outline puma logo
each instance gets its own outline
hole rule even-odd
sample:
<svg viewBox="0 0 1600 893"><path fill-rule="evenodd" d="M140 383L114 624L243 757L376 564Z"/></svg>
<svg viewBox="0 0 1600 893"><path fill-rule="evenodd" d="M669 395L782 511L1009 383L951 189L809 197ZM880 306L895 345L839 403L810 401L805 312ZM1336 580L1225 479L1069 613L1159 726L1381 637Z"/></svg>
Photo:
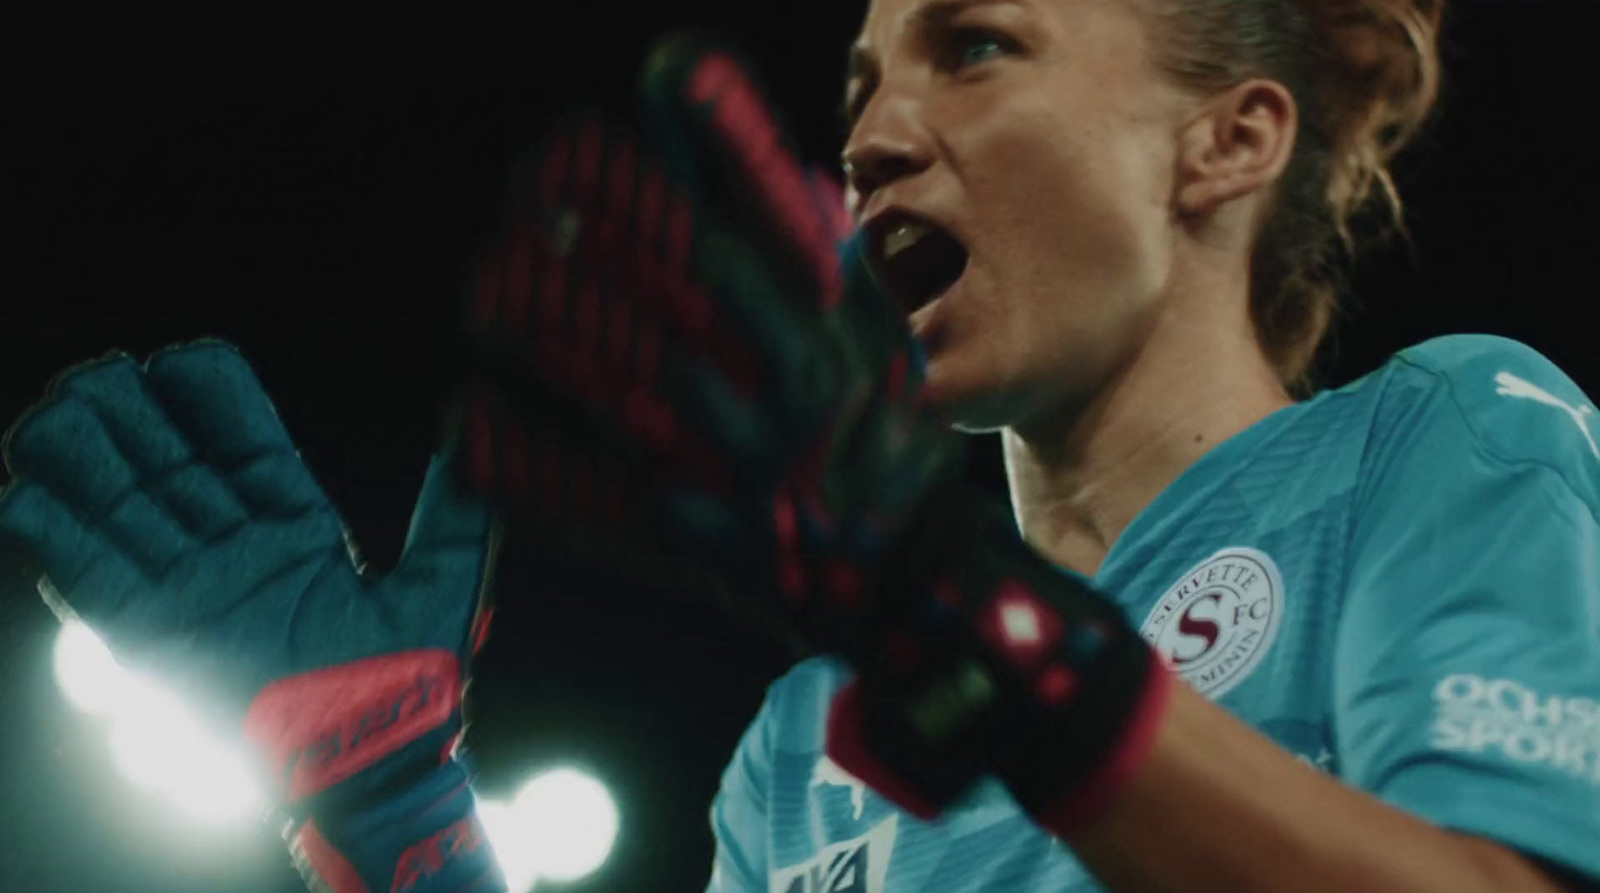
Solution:
<svg viewBox="0 0 1600 893"><path fill-rule="evenodd" d="M1499 386L1497 393L1504 396L1531 400L1561 409L1568 414L1585 438L1594 456L1600 460L1600 448L1588 426L1587 418L1595 414L1595 409L1587 404L1576 408L1533 384L1509 372L1501 371L1494 379Z"/></svg>
<svg viewBox="0 0 1600 893"><path fill-rule="evenodd" d="M830 785L845 787L849 790L854 811L853 819L860 821L864 807L865 784L838 765L824 754L815 766L810 784L811 787Z"/></svg>

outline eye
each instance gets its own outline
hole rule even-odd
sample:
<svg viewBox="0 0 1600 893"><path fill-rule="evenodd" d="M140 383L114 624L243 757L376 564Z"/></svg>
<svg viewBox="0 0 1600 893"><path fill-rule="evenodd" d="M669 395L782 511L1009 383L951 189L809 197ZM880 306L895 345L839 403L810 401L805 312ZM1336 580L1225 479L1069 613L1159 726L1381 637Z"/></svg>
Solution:
<svg viewBox="0 0 1600 893"><path fill-rule="evenodd" d="M954 29L950 34L947 62L954 71L989 61L1014 51L1016 43L1008 36L987 28L965 27Z"/></svg>

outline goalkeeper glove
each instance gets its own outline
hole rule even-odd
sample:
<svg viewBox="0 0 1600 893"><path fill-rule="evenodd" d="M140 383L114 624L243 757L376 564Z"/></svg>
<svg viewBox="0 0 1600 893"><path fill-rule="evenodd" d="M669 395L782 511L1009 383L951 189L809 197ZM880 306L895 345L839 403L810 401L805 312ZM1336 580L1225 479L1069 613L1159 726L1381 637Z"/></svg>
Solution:
<svg viewBox="0 0 1600 893"><path fill-rule="evenodd" d="M274 800L291 818L291 841L306 876L340 893L435 889L488 891L504 888L474 812L467 771L454 753L463 729L461 702L469 659L486 633L492 530L487 510L456 490L443 460L435 460L422 489L402 560L379 580L357 568L339 517L304 465L250 367L230 345L207 340L161 351L143 365L119 353L65 372L7 435L4 454L12 479L0 500L0 540L30 556L46 596L61 615L82 617L126 664L159 677L221 726L240 732L254 746Z"/></svg>
<svg viewBox="0 0 1600 893"><path fill-rule="evenodd" d="M665 41L643 74L649 142L606 120L588 116L556 132L533 158L514 193L504 238L484 257L470 318L492 386L470 400L464 429L466 469L474 485L529 518L634 568L689 567L685 575L774 608L811 646L843 653L859 676L834 704L828 747L835 761L917 815L934 816L982 772L995 772L1042 824L1064 835L1097 811L1149 748L1169 676L1124 619L1080 578L1053 567L1022 542L1002 509L960 484L963 439L917 406L923 363L905 317L865 276L865 239L851 236L838 189L796 159L747 68L728 50L688 35Z"/></svg>

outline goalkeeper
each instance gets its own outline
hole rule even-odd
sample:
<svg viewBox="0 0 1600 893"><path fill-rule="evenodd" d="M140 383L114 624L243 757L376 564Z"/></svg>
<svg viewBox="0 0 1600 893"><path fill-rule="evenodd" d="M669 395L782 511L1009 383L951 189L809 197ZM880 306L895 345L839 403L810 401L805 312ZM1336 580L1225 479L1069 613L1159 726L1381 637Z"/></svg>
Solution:
<svg viewBox="0 0 1600 893"><path fill-rule="evenodd" d="M822 181L797 170L732 57L681 43L658 57L651 78L665 168L611 128L580 125L548 142L484 271L476 321L495 390L474 402L462 445L469 477L531 525L557 529L603 554L638 555L768 610L833 659L805 663L777 685L723 780L713 889L1561 889L1598 873L1594 758L1596 469L1581 391L1534 352L1494 338L1449 338L1414 349L1359 384L1298 403L1288 397L1327 315L1272 304L1308 299L1255 228L1295 156L1297 96L1279 81L1257 77L1196 98L1141 82L1145 28L1181 26L1115 2L1055 6L874 4L856 59L857 118L845 159L863 233L837 261L839 222ZM375 583L327 560L338 531L240 363L225 349L202 344L138 367L119 359L70 375L12 437L0 529L32 548L66 604L147 663L212 669L207 693L271 757L309 869L335 890L493 887L454 751L461 672L475 640L488 522L433 473L402 570ZM1022 533L956 480L961 444L940 422L1003 431ZM1438 21L1400 4L1393 34L1381 16L1337 21L1388 40ZM150 579L186 596L155 603L140 595ZM1048 78L1056 119L1026 93Z"/></svg>
<svg viewBox="0 0 1600 893"><path fill-rule="evenodd" d="M686 559L731 598L766 606L822 653L777 682L726 771L713 811L716 891L1235 890L1525 891L1592 888L1600 872L1600 576L1600 460L1588 397L1542 355L1504 338L1454 335L1416 346L1353 385L1311 396L1306 373L1337 293L1326 264L1365 198L1390 185L1384 165L1422 123L1438 86L1438 2L1206 2L960 3L876 0L849 57L846 186L858 233L846 245L823 179L797 164L744 69L730 54L679 44L648 67L650 142L604 123L580 123L552 138L530 167L503 244L487 255L474 309L493 381L465 430L472 479L531 524L582 536L652 569ZM960 484L960 438L945 425L1002 434L1014 507L1005 513Z"/></svg>

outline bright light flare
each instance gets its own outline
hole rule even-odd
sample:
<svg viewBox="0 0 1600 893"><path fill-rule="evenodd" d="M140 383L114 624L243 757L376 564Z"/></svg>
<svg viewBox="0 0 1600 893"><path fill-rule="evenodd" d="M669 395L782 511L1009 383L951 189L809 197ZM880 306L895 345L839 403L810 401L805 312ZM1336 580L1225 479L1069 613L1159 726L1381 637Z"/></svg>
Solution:
<svg viewBox="0 0 1600 893"><path fill-rule="evenodd" d="M125 673L115 661L106 645L82 622L70 621L62 625L55 644L53 659L57 683L68 701L79 710L92 715L104 715L116 704Z"/></svg>
<svg viewBox="0 0 1600 893"><path fill-rule="evenodd" d="M509 804L494 800L479 800L479 813L512 893L528 893L538 878L572 882L589 874L605 862L613 847L619 824L617 808L606 787L595 778L577 769L561 768L542 773L525 784Z"/></svg>
<svg viewBox="0 0 1600 893"><path fill-rule="evenodd" d="M204 824L229 822L255 814L262 795L245 757L201 724L173 694L119 666L101 640L80 621L64 623L55 647L55 669L59 686L72 704L87 713L106 716L111 722L110 743L114 762L136 786L165 795L182 812Z"/></svg>
<svg viewBox="0 0 1600 893"><path fill-rule="evenodd" d="M496 800L480 799L478 803L478 813L506 881L509 893L530 893L538 876L538 868L525 844L526 837L518 815L514 814L510 805Z"/></svg>
<svg viewBox="0 0 1600 893"><path fill-rule="evenodd" d="M618 828L618 812L608 790L597 779L576 769L562 768L543 773L524 785L513 802L513 809L526 820L525 838L542 877L565 881L581 878L598 868L610 853Z"/></svg>

